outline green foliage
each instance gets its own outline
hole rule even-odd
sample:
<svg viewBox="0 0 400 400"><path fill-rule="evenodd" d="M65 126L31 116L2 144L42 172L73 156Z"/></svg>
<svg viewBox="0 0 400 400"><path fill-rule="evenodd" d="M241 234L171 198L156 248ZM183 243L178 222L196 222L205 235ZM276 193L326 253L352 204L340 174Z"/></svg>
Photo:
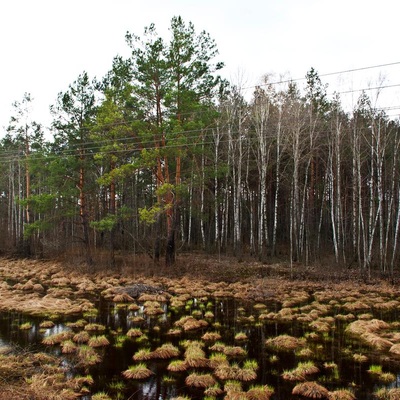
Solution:
<svg viewBox="0 0 400 400"><path fill-rule="evenodd" d="M103 232L107 231L109 232L113 230L117 223L118 219L116 215L114 215L110 214L98 221L93 221L91 222L91 226L98 231Z"/></svg>
<svg viewBox="0 0 400 400"><path fill-rule="evenodd" d="M162 207L158 205L154 205L154 206L147 208L140 208L139 211L139 216L141 221L147 224L151 224L155 223L158 217L163 211Z"/></svg>

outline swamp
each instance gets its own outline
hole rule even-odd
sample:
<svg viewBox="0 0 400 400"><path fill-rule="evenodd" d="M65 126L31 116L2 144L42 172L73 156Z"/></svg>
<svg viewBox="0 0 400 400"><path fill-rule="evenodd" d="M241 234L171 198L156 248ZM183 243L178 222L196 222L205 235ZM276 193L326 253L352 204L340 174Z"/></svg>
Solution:
<svg viewBox="0 0 400 400"><path fill-rule="evenodd" d="M0 258L0 399L81 399L85 400L204 399L400 399L400 292L397 285L378 278L365 283L349 270L334 270L322 277L311 268L295 266L294 274L286 265L211 259L190 257L171 270L122 266L115 272L105 269L89 273L82 268L54 261Z"/></svg>

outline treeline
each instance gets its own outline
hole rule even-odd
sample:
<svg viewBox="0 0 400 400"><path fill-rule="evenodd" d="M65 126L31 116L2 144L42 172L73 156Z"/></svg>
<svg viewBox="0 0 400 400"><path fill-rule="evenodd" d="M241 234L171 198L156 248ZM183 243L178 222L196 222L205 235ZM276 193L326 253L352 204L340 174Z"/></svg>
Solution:
<svg viewBox="0 0 400 400"><path fill-rule="evenodd" d="M56 254L79 254L90 266L99 253L107 252L111 266L115 266L116 252L148 254L156 263L163 257L167 265L173 265L177 251L201 250L238 256L251 255L263 261L278 257L286 261L310 263L328 256L339 265L358 266L365 275L375 266L390 276L399 260L398 243L400 212L399 124L372 106L372 100L363 92L352 112L344 112L339 93L329 99L326 88L314 68L307 73L304 88L292 80L277 82L266 76L249 101L245 99L240 88L222 79L217 73L224 65L215 61L218 54L216 45L206 32L196 33L194 26L174 16L170 29L171 37L168 42L158 36L154 24L146 28L142 38L127 32L126 40L132 51L130 59L114 58L110 72L101 80L91 80L84 71L51 106L53 140L45 140L42 125L29 119L30 94L17 103L8 130L0 144L0 219L3 251L14 251L26 256L50 256Z"/></svg>

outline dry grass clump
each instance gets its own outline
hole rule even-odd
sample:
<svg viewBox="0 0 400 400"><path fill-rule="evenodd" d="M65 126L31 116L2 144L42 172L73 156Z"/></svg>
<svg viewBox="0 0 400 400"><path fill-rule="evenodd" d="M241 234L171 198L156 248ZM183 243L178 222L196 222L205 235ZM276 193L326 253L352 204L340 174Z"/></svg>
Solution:
<svg viewBox="0 0 400 400"><path fill-rule="evenodd" d="M101 358L99 354L95 351L95 349L91 347L86 345L81 345L83 346L78 347L78 353L77 351L78 359L78 366L88 367L96 364L100 362Z"/></svg>
<svg viewBox="0 0 400 400"><path fill-rule="evenodd" d="M152 352L152 357L154 358L167 359L179 356L180 354L180 350L176 347L170 343L165 343Z"/></svg>
<svg viewBox="0 0 400 400"><path fill-rule="evenodd" d="M39 325L40 328L43 329L49 329L54 327L55 325L55 323L53 321L47 320L46 321L42 321Z"/></svg>
<svg viewBox="0 0 400 400"><path fill-rule="evenodd" d="M368 357L365 355L360 353L356 353L352 355L354 356L353 357L354 361L361 364L362 363L364 363L368 361Z"/></svg>
<svg viewBox="0 0 400 400"><path fill-rule="evenodd" d="M289 335L283 334L270 339L266 339L266 345L280 351L290 351L295 350L303 346L304 346L305 341L302 339L297 338Z"/></svg>
<svg viewBox="0 0 400 400"><path fill-rule="evenodd" d="M214 378L211 374L202 374L194 372L193 372L186 377L185 381L186 385L195 387L200 388L205 388L215 386L216 382Z"/></svg>
<svg viewBox="0 0 400 400"><path fill-rule="evenodd" d="M147 368L145 364L141 363L140 364L129 366L128 370L123 371L122 374L125 378L130 379L140 380L149 378L150 376L154 374L151 370Z"/></svg>
<svg viewBox="0 0 400 400"><path fill-rule="evenodd" d="M182 327L184 331L196 330L197 329L203 328L208 326L208 322L204 320L198 320L196 319L192 316L187 316L183 317L179 320L175 322L175 326Z"/></svg>
<svg viewBox="0 0 400 400"><path fill-rule="evenodd" d="M364 341L367 344L371 347L379 351L384 350L390 349L393 345L393 343L389 340L381 337L376 334L372 333L365 333L361 335L361 337Z"/></svg>
<svg viewBox="0 0 400 400"><path fill-rule="evenodd" d="M315 382L309 381L311 382L303 382L298 384L293 388L292 393L292 394L315 399L327 399L329 395L329 391L324 387Z"/></svg>
<svg viewBox="0 0 400 400"><path fill-rule="evenodd" d="M329 400L356 400L356 398L355 396L350 390L346 389L340 389L331 392L330 391L328 396Z"/></svg>
<svg viewBox="0 0 400 400"><path fill-rule="evenodd" d="M241 368L238 363L234 363L231 365L228 363L221 363L216 367L214 372L217 377L222 380L231 380L246 381L246 382L254 380L258 377L256 371L258 368L257 362L251 360L247 360Z"/></svg>
<svg viewBox="0 0 400 400"><path fill-rule="evenodd" d="M313 374L317 373L319 372L319 368L315 366L313 362L309 361L305 362L300 362L297 367L291 370L285 371L282 374L283 379L291 381L302 381L306 380L307 376Z"/></svg>
<svg viewBox="0 0 400 400"><path fill-rule="evenodd" d="M0 356L0 398L6 400L16 399L21 400L35 399L39 400L50 399L59 400L63 399L68 400L78 398L80 388L72 380L68 380L65 376L63 368L59 365L59 359L44 353L41 353L19 352L5 356Z"/></svg>
<svg viewBox="0 0 400 400"><path fill-rule="evenodd" d="M376 390L374 394L377 399L382 400L400 400L400 388L395 388L389 389L385 388L381 388L377 390Z"/></svg>
<svg viewBox="0 0 400 400"><path fill-rule="evenodd" d="M357 320L352 322L348 325L346 329L346 333L356 336L360 337L363 341L371 347L377 350L385 350L391 348L394 344L389 340L378 335L381 330L387 329L391 326L384 321L376 319L372 319L370 320Z"/></svg>
<svg viewBox="0 0 400 400"><path fill-rule="evenodd" d="M343 309L349 312L354 312L365 311L370 310L371 307L367 304L359 300L355 300L353 301L349 301L345 303L342 305Z"/></svg>
<svg viewBox="0 0 400 400"><path fill-rule="evenodd" d="M138 328L130 328L126 334L126 336L127 336L131 338L139 337L143 335L143 332Z"/></svg>
<svg viewBox="0 0 400 400"><path fill-rule="evenodd" d="M205 391L204 390L204 395L213 398L215 398L223 394L223 391L218 384L216 384L210 387L207 387Z"/></svg>
<svg viewBox="0 0 400 400"><path fill-rule="evenodd" d="M182 334L182 330L179 328L172 328L167 331L166 335L171 336L178 336Z"/></svg>
<svg viewBox="0 0 400 400"><path fill-rule="evenodd" d="M152 302L165 303L168 301L168 295L166 294L159 294L143 293L138 299L139 302L143 303L148 301Z"/></svg>
<svg viewBox="0 0 400 400"><path fill-rule="evenodd" d="M309 324L310 328L322 333L327 333L334 329L335 319L332 317L319 317L319 318L313 321Z"/></svg>
<svg viewBox="0 0 400 400"><path fill-rule="evenodd" d="M240 332L236 334L234 340L237 341L244 341L248 340L248 336L244 332Z"/></svg>
<svg viewBox="0 0 400 400"><path fill-rule="evenodd" d="M70 328L75 329L82 329L89 323L84 319L79 319L79 320L72 322L67 322L65 325Z"/></svg>
<svg viewBox="0 0 400 400"><path fill-rule="evenodd" d="M201 347L201 343L194 341L190 341L186 344L186 348L184 356L186 364L192 368L196 368L207 367L209 363L209 361L206 357L205 353Z"/></svg>
<svg viewBox="0 0 400 400"><path fill-rule="evenodd" d="M225 346L223 350L223 353L229 357L234 358L239 357L243 357L247 355L247 351L241 347L239 346Z"/></svg>
<svg viewBox="0 0 400 400"><path fill-rule="evenodd" d="M88 342L90 338L90 334L86 331L81 331L77 333L76 333L72 338L73 341L79 344L86 343Z"/></svg>
<svg viewBox="0 0 400 400"><path fill-rule="evenodd" d="M250 387L246 394L246 398L250 400L269 400L274 393L274 389L271 387L267 385L257 385Z"/></svg>
<svg viewBox="0 0 400 400"><path fill-rule="evenodd" d="M118 303L127 303L134 302L134 299L126 293L118 293L120 294L116 294L113 298L113 302Z"/></svg>
<svg viewBox="0 0 400 400"><path fill-rule="evenodd" d="M201 338L202 340L211 342L216 341L221 339L221 337L220 333L216 332L206 332Z"/></svg>
<svg viewBox="0 0 400 400"><path fill-rule="evenodd" d="M400 355L400 344L398 343L396 344L394 344L390 347L389 352L393 353L394 354Z"/></svg>
<svg viewBox="0 0 400 400"><path fill-rule="evenodd" d="M150 359L153 358L153 355L150 349L149 348L145 348L137 351L133 356L133 360L138 361L145 361Z"/></svg>
<svg viewBox="0 0 400 400"><path fill-rule="evenodd" d="M218 341L208 348L212 351L219 352L223 353L225 349L226 345L223 343Z"/></svg>
<svg viewBox="0 0 400 400"><path fill-rule="evenodd" d="M20 330L28 330L32 329L33 326L32 323L28 322L24 323L22 323L19 327Z"/></svg>
<svg viewBox="0 0 400 400"><path fill-rule="evenodd" d="M89 324L85 325L84 329L87 331L99 332L107 330L106 329L106 327L104 325L96 323L87 323Z"/></svg>
<svg viewBox="0 0 400 400"><path fill-rule="evenodd" d="M88 345L91 347L95 347L93 348L108 346L110 343L108 339L107 339L105 335L99 335L97 336L93 336L89 338Z"/></svg>
<svg viewBox="0 0 400 400"><path fill-rule="evenodd" d="M218 353L212 353L209 358L209 366L214 369L218 368L221 365L225 364L229 364L229 362L227 357L225 354L217 352Z"/></svg>
<svg viewBox="0 0 400 400"><path fill-rule="evenodd" d="M75 343L71 340L67 340L61 343L62 353L67 354L75 353L77 351L77 347Z"/></svg>
<svg viewBox="0 0 400 400"><path fill-rule="evenodd" d="M151 316L164 314L164 311L158 301L146 301L144 304L144 314Z"/></svg>
<svg viewBox="0 0 400 400"><path fill-rule="evenodd" d="M73 336L73 332L71 331L65 331L51 335L48 336L43 339L42 342L45 345L55 345L59 344L64 341L71 339Z"/></svg>
<svg viewBox="0 0 400 400"><path fill-rule="evenodd" d="M242 386L241 382L235 381L227 381L224 385L224 390L226 393L225 400L243 400L247 398L246 393L242 391Z"/></svg>
<svg viewBox="0 0 400 400"><path fill-rule="evenodd" d="M188 366L186 362L182 360L172 360L167 367L167 370L173 372L182 372L187 370Z"/></svg>

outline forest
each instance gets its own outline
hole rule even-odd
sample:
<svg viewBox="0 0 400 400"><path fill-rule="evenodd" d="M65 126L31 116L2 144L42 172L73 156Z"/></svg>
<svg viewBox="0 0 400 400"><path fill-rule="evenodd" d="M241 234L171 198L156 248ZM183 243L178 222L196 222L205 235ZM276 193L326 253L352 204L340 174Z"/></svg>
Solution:
<svg viewBox="0 0 400 400"><path fill-rule="evenodd" d="M118 268L118 259L126 254L144 255L155 263L172 266L183 251L253 258L265 263L275 260L309 265L324 260L330 264L354 268L367 277L373 268L386 276L393 276L399 260L400 198L400 125L379 109L367 91L360 92L354 110L345 111L339 93L330 96L317 71L311 67L302 82L265 75L248 100L240 88L220 76L224 63L219 61L217 45L206 31L197 33L193 24L174 16L171 21L169 40L160 37L153 23L145 28L142 36L127 32L126 40L132 55L127 59L117 56L112 60L110 71L102 78L91 78L84 70L50 106L52 139L47 138L40 122L31 120L29 110L34 97L28 93L15 103L9 125L0 142L0 228L3 233L0 248L1 253L37 258L65 255L71 260L93 266L101 253L110 268Z"/></svg>

